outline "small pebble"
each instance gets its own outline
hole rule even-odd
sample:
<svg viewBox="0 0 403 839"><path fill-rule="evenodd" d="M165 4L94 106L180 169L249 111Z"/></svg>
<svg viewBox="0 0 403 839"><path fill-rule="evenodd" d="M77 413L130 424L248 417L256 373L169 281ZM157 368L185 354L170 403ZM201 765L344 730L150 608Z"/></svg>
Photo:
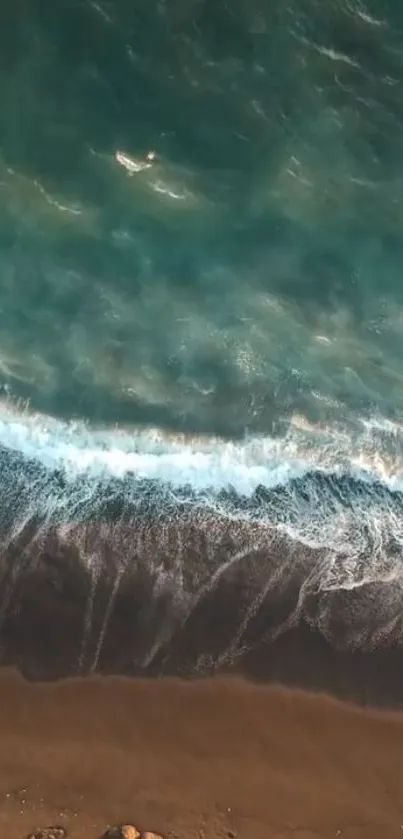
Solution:
<svg viewBox="0 0 403 839"><path fill-rule="evenodd" d="M67 831L65 828L58 826L52 826L38 829L32 833L30 833L27 839L66 839L67 835Z"/></svg>
<svg viewBox="0 0 403 839"><path fill-rule="evenodd" d="M140 839L141 834L134 825L127 825L114 826L109 828L103 835L103 839Z"/></svg>
<svg viewBox="0 0 403 839"><path fill-rule="evenodd" d="M140 832L132 825L123 825L121 829L121 833L122 839L139 839L140 835Z"/></svg>

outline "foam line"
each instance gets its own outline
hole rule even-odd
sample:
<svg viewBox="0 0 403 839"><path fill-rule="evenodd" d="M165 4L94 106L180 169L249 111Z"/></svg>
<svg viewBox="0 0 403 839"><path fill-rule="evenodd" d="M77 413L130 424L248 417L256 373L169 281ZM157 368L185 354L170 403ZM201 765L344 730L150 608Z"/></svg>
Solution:
<svg viewBox="0 0 403 839"><path fill-rule="evenodd" d="M109 477L122 478L130 474L134 479L160 481L175 487L187 486L196 491L208 491L215 493L231 488L241 496L250 497L260 485L269 488L287 484L313 471L329 474L347 474L358 480L380 481L393 490L401 490L403 486L403 459L398 456L403 446L403 433L399 426L387 426L379 420L371 422L363 421L353 435L336 429L294 424L282 438L265 437L245 439L241 442L229 442L216 438L197 438L164 434L158 430L92 429L85 425L63 423L48 417L20 412L15 408L6 406L0 415L0 445L38 462L49 470L62 469L71 480L82 474L96 478Z"/></svg>

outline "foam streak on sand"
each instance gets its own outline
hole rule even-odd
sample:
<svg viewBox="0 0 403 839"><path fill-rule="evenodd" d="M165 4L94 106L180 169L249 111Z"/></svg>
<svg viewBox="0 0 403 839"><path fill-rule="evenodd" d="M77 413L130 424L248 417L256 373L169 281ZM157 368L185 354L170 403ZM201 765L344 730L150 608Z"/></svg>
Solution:
<svg viewBox="0 0 403 839"><path fill-rule="evenodd" d="M2 483L0 489L2 564L0 583L0 632L4 637L5 660L17 658L36 675L53 668L60 674L102 668L122 672L203 672L239 664L253 651L266 649L292 630L307 626L335 649L363 651L400 646L403 638L402 588L403 501L399 454L401 430L381 422L362 423L354 438L342 429L315 429L299 421L282 439L252 439L239 443L163 436L160 432L113 431L61 424L50 418L23 415L10 407L4 409L0 429ZM45 628L53 633L54 649L44 649L40 637ZM35 648L35 655L22 652L21 635Z"/></svg>

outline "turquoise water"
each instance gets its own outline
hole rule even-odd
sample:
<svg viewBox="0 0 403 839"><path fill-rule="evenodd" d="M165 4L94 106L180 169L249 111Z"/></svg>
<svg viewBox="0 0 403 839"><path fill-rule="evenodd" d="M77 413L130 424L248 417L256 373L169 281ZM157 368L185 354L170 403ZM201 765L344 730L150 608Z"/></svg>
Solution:
<svg viewBox="0 0 403 839"><path fill-rule="evenodd" d="M30 409L58 417L238 437L252 433L276 435L298 414L310 423L355 422L356 417L389 417L399 422L403 410L402 151L403 13L395 2L338 2L248 2L63 2L55 0L12 5L3 15L1 37L0 183L0 381L5 397L29 399ZM119 151L140 162L151 149L158 156L151 167L131 174L115 157Z"/></svg>

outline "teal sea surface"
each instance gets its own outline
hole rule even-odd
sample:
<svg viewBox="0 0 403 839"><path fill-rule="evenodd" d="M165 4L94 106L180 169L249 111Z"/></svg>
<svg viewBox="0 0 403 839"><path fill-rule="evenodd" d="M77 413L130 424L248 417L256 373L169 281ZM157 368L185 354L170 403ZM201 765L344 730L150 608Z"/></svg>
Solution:
<svg viewBox="0 0 403 839"><path fill-rule="evenodd" d="M183 0L153 2L37 0L12 4L1 14L0 191L0 383L6 396L28 400L31 409L57 417L241 438L246 434L283 434L295 414L312 423L348 422L378 416L399 421L403 410L403 237L403 10L394 2L292 0L288 2ZM151 165L144 167L148 152L156 153Z"/></svg>

